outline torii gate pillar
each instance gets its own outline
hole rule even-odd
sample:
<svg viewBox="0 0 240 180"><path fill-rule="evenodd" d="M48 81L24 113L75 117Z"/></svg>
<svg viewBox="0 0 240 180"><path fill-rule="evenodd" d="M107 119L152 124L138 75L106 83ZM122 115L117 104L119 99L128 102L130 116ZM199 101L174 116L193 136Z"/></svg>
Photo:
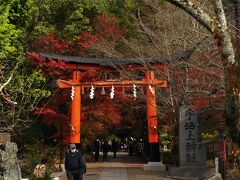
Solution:
<svg viewBox="0 0 240 180"><path fill-rule="evenodd" d="M157 127L157 119L156 100L155 89L153 86L152 89L154 93L154 94L152 93L148 87L146 87L146 91L147 107L147 112L148 130L148 140L150 148L150 161L153 162L159 162L160 160L159 143L159 139ZM154 72L152 71L148 72L146 72L146 81L149 82L153 82L154 80Z"/></svg>
<svg viewBox="0 0 240 180"><path fill-rule="evenodd" d="M79 144L80 142L80 126L81 108L81 87L79 86L74 86L74 94L72 102L71 111L71 127L72 125L70 132L70 142L68 143L74 143ZM81 78L81 72L76 70L74 71L73 72L73 76L72 81L73 83L77 83L80 82Z"/></svg>

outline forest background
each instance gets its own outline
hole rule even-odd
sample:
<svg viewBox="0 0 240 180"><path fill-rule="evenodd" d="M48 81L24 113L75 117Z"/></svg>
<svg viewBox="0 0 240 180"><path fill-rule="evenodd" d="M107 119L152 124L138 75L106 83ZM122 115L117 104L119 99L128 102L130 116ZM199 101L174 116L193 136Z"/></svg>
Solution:
<svg viewBox="0 0 240 180"><path fill-rule="evenodd" d="M214 3L208 0L192 1L196 8L203 11L213 19L208 28L190 12L176 0L107 0L57 0L1 0L0 7L0 96L0 132L10 132L20 148L20 152L28 152L28 157L34 165L55 151L56 147L65 140L60 138L66 135L71 125L69 121L71 99L70 90L61 90L52 86L52 82L58 78L65 79L71 78L71 73L64 68L64 64L58 64L51 60L47 61L37 53L44 51L65 55L71 55L85 57L118 59L131 58L136 58L147 68L143 71L127 71L122 68L115 72L107 71L93 71L83 73L84 81L92 81L102 79L142 79L148 67L144 60L151 58L160 59L168 68L154 69L157 79L167 79L170 87L166 89L158 89L156 93L160 140L171 150L177 145L178 109L182 104L189 104L203 115L204 130L202 136L206 143L216 143L220 134L224 133L227 138L231 148L232 156L238 157L240 140L239 99L239 33L240 13L238 0L223 0L223 6L227 20L228 31L231 38L235 56L234 62L228 63L229 58L222 53L224 43L221 32L216 30L220 26ZM108 95L102 96L100 88L96 93L94 99L90 101L87 89L83 97L81 118L83 123L81 127L81 143L88 146L95 138L100 136L110 138L114 136L114 129L122 127L135 127L130 135L138 138L143 137L147 141L146 128L146 101L143 89L138 89L138 96L134 101L131 90L127 90L124 96L119 88L116 93L113 101ZM38 151L39 156L34 158L31 150ZM110 90L106 89L107 94Z"/></svg>

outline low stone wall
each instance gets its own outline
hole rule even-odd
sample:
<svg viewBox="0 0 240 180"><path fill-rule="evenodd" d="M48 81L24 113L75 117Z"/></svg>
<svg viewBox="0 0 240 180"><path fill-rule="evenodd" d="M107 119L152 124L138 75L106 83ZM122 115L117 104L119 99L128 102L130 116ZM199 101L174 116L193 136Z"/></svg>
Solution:
<svg viewBox="0 0 240 180"><path fill-rule="evenodd" d="M20 167L17 161L17 154L18 148L16 143L12 142L7 142L5 143L0 143L0 180L21 180L21 172Z"/></svg>

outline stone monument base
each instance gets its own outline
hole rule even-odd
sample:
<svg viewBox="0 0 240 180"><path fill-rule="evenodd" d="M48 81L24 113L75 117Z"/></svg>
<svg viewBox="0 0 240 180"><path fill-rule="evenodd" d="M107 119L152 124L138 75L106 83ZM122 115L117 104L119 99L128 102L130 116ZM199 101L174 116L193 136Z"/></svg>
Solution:
<svg viewBox="0 0 240 180"><path fill-rule="evenodd" d="M221 174L215 174L214 176L209 178L208 180L222 180Z"/></svg>
<svg viewBox="0 0 240 180"><path fill-rule="evenodd" d="M209 178L213 177L216 173L216 172L215 168L209 168L205 166L184 166L180 167L170 167L170 175L172 176L183 177L193 179L205 178Z"/></svg>
<svg viewBox="0 0 240 180"><path fill-rule="evenodd" d="M166 171L166 166L161 162L148 162L146 165L145 163L143 168L144 170L155 171Z"/></svg>

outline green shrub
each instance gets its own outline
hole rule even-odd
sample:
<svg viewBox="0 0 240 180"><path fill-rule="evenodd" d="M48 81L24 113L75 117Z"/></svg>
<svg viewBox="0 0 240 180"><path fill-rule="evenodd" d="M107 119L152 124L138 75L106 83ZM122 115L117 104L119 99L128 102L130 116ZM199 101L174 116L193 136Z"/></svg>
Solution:
<svg viewBox="0 0 240 180"><path fill-rule="evenodd" d="M46 179L50 173L50 171L54 164L54 159L56 156L56 152L55 148L47 146L40 142L30 145L28 145L26 149L26 153L24 155L24 159L27 164L26 168L26 172L28 175L32 175L35 168L38 164L45 164L47 169L47 171L45 175ZM34 178L34 176L31 176L31 178Z"/></svg>

